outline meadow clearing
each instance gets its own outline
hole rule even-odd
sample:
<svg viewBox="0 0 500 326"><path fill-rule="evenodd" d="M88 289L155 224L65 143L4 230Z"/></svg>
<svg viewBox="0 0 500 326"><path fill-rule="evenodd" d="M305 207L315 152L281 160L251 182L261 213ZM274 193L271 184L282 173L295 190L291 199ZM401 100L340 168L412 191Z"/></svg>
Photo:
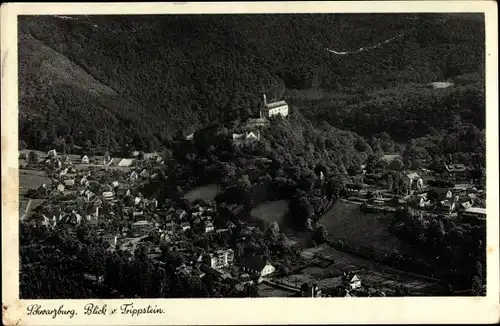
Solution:
<svg viewBox="0 0 500 326"><path fill-rule="evenodd" d="M269 223L276 222L281 225L283 223L284 217L288 214L289 210L289 202L286 200L275 201L265 202L259 205L250 211L250 214L252 217L264 220Z"/></svg>
<svg viewBox="0 0 500 326"><path fill-rule="evenodd" d="M216 184L209 184L207 185L201 186L191 190L187 192L184 196L186 198L190 201L192 202L198 199L201 199L207 201L212 201L220 190L220 186Z"/></svg>
<svg viewBox="0 0 500 326"><path fill-rule="evenodd" d="M361 246L369 247L392 254L395 250L403 252L407 249L399 239L389 233L389 226L393 217L392 213L365 213L361 212L359 204L349 203L339 200L334 204L332 208L323 215L318 222L326 226L331 237L344 239L349 242Z"/></svg>
<svg viewBox="0 0 500 326"><path fill-rule="evenodd" d="M43 184L51 184L51 179L47 175L45 171L31 170L23 169L19 169L19 195L25 195L29 189L35 189L39 188Z"/></svg>

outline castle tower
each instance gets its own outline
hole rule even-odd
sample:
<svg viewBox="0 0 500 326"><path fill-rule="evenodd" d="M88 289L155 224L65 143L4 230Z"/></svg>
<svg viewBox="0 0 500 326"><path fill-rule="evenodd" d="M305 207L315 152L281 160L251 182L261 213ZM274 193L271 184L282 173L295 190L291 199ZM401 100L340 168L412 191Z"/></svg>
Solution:
<svg viewBox="0 0 500 326"><path fill-rule="evenodd" d="M264 92L262 95L262 103L261 107L259 111L259 117L262 118L264 117L263 109L264 109L267 103L267 100L266 95Z"/></svg>

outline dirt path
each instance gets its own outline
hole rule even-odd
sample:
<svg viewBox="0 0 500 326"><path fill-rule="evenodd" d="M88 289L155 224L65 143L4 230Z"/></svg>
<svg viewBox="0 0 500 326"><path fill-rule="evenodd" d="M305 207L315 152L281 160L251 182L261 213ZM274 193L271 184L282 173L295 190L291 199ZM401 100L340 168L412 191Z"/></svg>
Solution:
<svg viewBox="0 0 500 326"><path fill-rule="evenodd" d="M327 51L337 55L349 55L376 49L381 47L383 45L391 42L406 35L408 33L399 33L398 35L369 46L363 47L358 48L357 50L347 51L334 50L329 48L325 48Z"/></svg>

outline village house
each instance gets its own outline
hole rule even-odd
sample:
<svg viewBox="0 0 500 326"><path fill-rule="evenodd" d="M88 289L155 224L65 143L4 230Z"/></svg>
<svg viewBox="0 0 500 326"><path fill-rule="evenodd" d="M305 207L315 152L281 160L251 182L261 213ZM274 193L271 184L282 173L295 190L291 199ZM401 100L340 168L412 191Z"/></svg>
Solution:
<svg viewBox="0 0 500 326"><path fill-rule="evenodd" d="M439 169L439 171L436 171L441 178L445 180L452 181L461 181L466 180L470 178L470 170L466 165L462 164L454 164L452 163L448 164L444 163L442 168Z"/></svg>
<svg viewBox="0 0 500 326"><path fill-rule="evenodd" d="M84 185L88 182L88 179L84 176L80 179L79 183L81 183L79 184L83 186Z"/></svg>
<svg viewBox="0 0 500 326"><path fill-rule="evenodd" d="M215 228L212 222L208 221L206 221L205 224L204 232L207 233L212 232L216 229Z"/></svg>
<svg viewBox="0 0 500 326"><path fill-rule="evenodd" d="M439 204L435 206L435 212L443 214L450 214L456 211L456 202L451 200L444 200L439 203Z"/></svg>
<svg viewBox="0 0 500 326"><path fill-rule="evenodd" d="M114 197L114 193L111 191L104 191L103 190L102 195L105 200L110 200Z"/></svg>
<svg viewBox="0 0 500 326"><path fill-rule="evenodd" d="M276 115L280 115L284 117L288 116L288 108L289 110L287 103L284 101L275 102L267 103L266 96L267 95L263 94L263 105L260 110L260 118L269 118Z"/></svg>
<svg viewBox="0 0 500 326"><path fill-rule="evenodd" d="M70 165L72 164L72 161L69 155L65 155L65 157L63 159L63 164Z"/></svg>
<svg viewBox="0 0 500 326"><path fill-rule="evenodd" d="M52 158L57 159L58 157L58 155L55 149L51 149L53 150L49 150L47 154L47 158Z"/></svg>
<svg viewBox="0 0 500 326"><path fill-rule="evenodd" d="M361 281L359 277L354 273L350 272L344 272L342 276L342 278L345 284L351 289L356 289L361 287Z"/></svg>
<svg viewBox="0 0 500 326"><path fill-rule="evenodd" d="M459 210L463 212L464 212L468 209L472 207L474 205L469 201L465 201L461 203L460 204Z"/></svg>
<svg viewBox="0 0 500 326"><path fill-rule="evenodd" d="M46 184L44 183L38 188L37 189L37 195L43 197L48 196L49 194L49 190Z"/></svg>
<svg viewBox="0 0 500 326"><path fill-rule="evenodd" d="M433 171L429 169L425 168L419 168L418 170L418 174L422 176L431 176L433 175Z"/></svg>
<svg viewBox="0 0 500 326"><path fill-rule="evenodd" d="M102 237L102 238L104 241L109 243L111 247L116 247L118 240L118 236L114 234L107 234L103 236Z"/></svg>
<svg viewBox="0 0 500 326"><path fill-rule="evenodd" d="M345 191L351 194L366 194L366 185L362 184L354 184L350 183L345 185Z"/></svg>
<svg viewBox="0 0 500 326"><path fill-rule="evenodd" d="M131 159L124 158L120 160L117 164L117 166L122 167L128 167L132 166L132 165L134 161L135 160Z"/></svg>
<svg viewBox="0 0 500 326"><path fill-rule="evenodd" d="M86 189L84 193L85 197L86 195L86 200L89 201L95 196L95 193L90 190L91 189Z"/></svg>
<svg viewBox="0 0 500 326"><path fill-rule="evenodd" d="M67 221L74 221L74 223L78 225L80 224L82 220L82 216L75 211L74 210L70 213L72 214L68 214L60 217L63 218Z"/></svg>
<svg viewBox="0 0 500 326"><path fill-rule="evenodd" d="M251 274L257 275L261 277L271 274L275 271L275 267L270 264L269 262L263 259L254 257L248 257L248 258L244 260L241 264L243 271L248 273Z"/></svg>
<svg viewBox="0 0 500 326"><path fill-rule="evenodd" d="M483 220L486 219L486 208L474 207L470 207L466 209L465 210L462 215L463 218L467 218Z"/></svg>
<svg viewBox="0 0 500 326"><path fill-rule="evenodd" d="M321 297L322 292L318 285L317 284L313 284L310 287L308 283L303 283L301 287L301 296L304 297Z"/></svg>
<svg viewBox="0 0 500 326"><path fill-rule="evenodd" d="M104 184L102 187L102 191L105 192L112 192L114 190L112 185L108 184Z"/></svg>
<svg viewBox="0 0 500 326"><path fill-rule="evenodd" d="M177 266L176 269L176 274L183 274L186 276L192 275L191 274L193 270L193 267L191 266L187 266L184 264L181 266Z"/></svg>
<svg viewBox="0 0 500 326"><path fill-rule="evenodd" d="M133 211L132 215L135 219L135 217L139 217L144 215L144 211L140 210L142 211Z"/></svg>
<svg viewBox="0 0 500 326"><path fill-rule="evenodd" d="M431 191L437 194L437 201L439 202L447 200L452 200L453 198L453 194L452 190L445 188L435 188Z"/></svg>
<svg viewBox="0 0 500 326"><path fill-rule="evenodd" d="M146 170L148 169L143 169L140 174L139 176L143 178L149 178L149 174L150 175L148 171Z"/></svg>
<svg viewBox="0 0 500 326"><path fill-rule="evenodd" d="M184 219L187 215L187 212L185 210L181 209L177 209L176 212L176 214L180 220Z"/></svg>
<svg viewBox="0 0 500 326"><path fill-rule="evenodd" d="M146 220L141 220L132 224L132 230L137 231L144 232L151 231L153 228L154 230L154 225L150 222Z"/></svg>
<svg viewBox="0 0 500 326"><path fill-rule="evenodd" d="M101 160L102 164L101 162L102 165L107 165L111 163L112 159L109 154L110 153L106 153L102 158Z"/></svg>
<svg viewBox="0 0 500 326"><path fill-rule="evenodd" d="M249 274L245 273L241 275L240 276L238 279L236 285L235 283L235 288L239 291L244 291L245 288L247 284L249 285L254 284L253 278L249 275Z"/></svg>
<svg viewBox="0 0 500 326"><path fill-rule="evenodd" d="M100 218L99 217L99 205L94 203L89 204L86 209L87 220L96 219Z"/></svg>
<svg viewBox="0 0 500 326"><path fill-rule="evenodd" d="M457 208L458 196L453 196L453 192L451 190L441 189L435 189L439 196L438 202L436 204L434 208L434 211L439 214L447 214L445 215L451 214L457 210Z"/></svg>
<svg viewBox="0 0 500 326"><path fill-rule="evenodd" d="M154 198L150 201L149 206L154 209L158 208L158 200L155 198Z"/></svg>
<svg viewBox="0 0 500 326"><path fill-rule="evenodd" d="M198 279L202 279L206 274L206 273L202 271L197 269L193 269L192 274L194 276L200 278Z"/></svg>
<svg viewBox="0 0 500 326"><path fill-rule="evenodd" d="M427 199L427 194L421 194L423 195L416 196L414 200L410 203L414 204L412 205L420 208L423 208L428 207L432 205L431 201Z"/></svg>
<svg viewBox="0 0 500 326"><path fill-rule="evenodd" d="M129 179L132 181L137 181L139 176L136 171L133 171L130 176Z"/></svg>
<svg viewBox="0 0 500 326"><path fill-rule="evenodd" d="M58 183L57 190L57 191L62 192L64 192L65 188L64 184L60 183L59 185Z"/></svg>
<svg viewBox="0 0 500 326"><path fill-rule="evenodd" d="M423 187L423 181L422 177L418 174L414 172L410 172L405 175L406 179L407 179L408 185L407 194L411 194L412 191L420 191Z"/></svg>
<svg viewBox="0 0 500 326"><path fill-rule="evenodd" d="M267 118L263 117L265 118L252 118L248 119L246 124L246 128L250 130L253 129L260 127L265 127L269 126L270 122Z"/></svg>
<svg viewBox="0 0 500 326"><path fill-rule="evenodd" d="M144 153L143 155L143 159L146 160L150 160L154 159L158 157L158 153L157 152L154 152L150 153Z"/></svg>
<svg viewBox="0 0 500 326"><path fill-rule="evenodd" d="M229 266L233 263L234 259L234 251L231 249L227 249L225 250L218 250L214 253L211 253L207 255L205 259L207 264L211 267L217 269L223 268Z"/></svg>
<svg viewBox="0 0 500 326"><path fill-rule="evenodd" d="M316 178L315 183L316 187L321 187L323 184L325 177L323 171L318 171L316 174Z"/></svg>
<svg viewBox="0 0 500 326"><path fill-rule="evenodd" d="M27 167L28 166L28 162L26 160L22 159L20 159L19 162L19 168L23 169Z"/></svg>
<svg viewBox="0 0 500 326"><path fill-rule="evenodd" d="M233 136L233 142L236 144L241 144L239 143L258 141L260 140L260 131L256 130L252 131L248 131L244 133L240 134L233 133L232 138Z"/></svg>
<svg viewBox="0 0 500 326"><path fill-rule="evenodd" d="M182 231L186 231L190 229L191 227L189 223L188 222L184 222L180 224L180 226L182 230Z"/></svg>

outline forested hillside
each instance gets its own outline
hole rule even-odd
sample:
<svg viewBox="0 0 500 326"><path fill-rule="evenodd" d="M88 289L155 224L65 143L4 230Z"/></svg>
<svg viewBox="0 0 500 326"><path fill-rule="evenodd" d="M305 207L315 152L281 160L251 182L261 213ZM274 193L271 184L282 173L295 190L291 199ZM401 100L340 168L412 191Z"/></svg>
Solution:
<svg viewBox="0 0 500 326"><path fill-rule="evenodd" d="M70 146L90 144L118 150L126 144L148 150L170 142L173 135L191 132L214 121L224 124L256 115L262 92L266 92L269 98L285 98L317 126L322 120L339 129L352 130L369 139L383 131L400 143L437 131L446 130L458 120L473 124L481 131L484 127L484 22L481 15L408 15L376 14L296 15L248 15L76 16L71 19L50 16L20 17L19 26L20 136L31 147L45 149L65 143ZM428 82L453 81L454 87L434 90L424 87ZM324 48L347 51L370 47L380 42L380 46L351 55L337 55Z"/></svg>

